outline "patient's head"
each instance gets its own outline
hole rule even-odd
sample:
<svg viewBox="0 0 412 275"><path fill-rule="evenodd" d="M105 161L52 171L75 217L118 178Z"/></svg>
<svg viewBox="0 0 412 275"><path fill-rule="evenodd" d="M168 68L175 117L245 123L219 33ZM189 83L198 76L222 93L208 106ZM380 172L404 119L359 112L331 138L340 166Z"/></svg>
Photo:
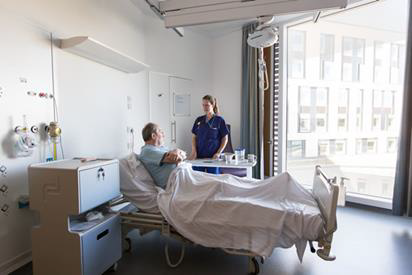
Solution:
<svg viewBox="0 0 412 275"><path fill-rule="evenodd" d="M146 124L142 131L142 137L146 144L150 144L152 145L159 146L163 144L164 137L164 133L157 124L151 123L147 123L149 124Z"/></svg>

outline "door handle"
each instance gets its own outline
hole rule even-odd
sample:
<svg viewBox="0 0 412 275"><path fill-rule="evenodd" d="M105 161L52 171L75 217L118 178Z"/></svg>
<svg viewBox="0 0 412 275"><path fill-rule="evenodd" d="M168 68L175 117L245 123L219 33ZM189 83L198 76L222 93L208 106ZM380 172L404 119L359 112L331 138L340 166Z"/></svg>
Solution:
<svg viewBox="0 0 412 275"><path fill-rule="evenodd" d="M171 125L172 127L172 143L176 143L176 121L172 121Z"/></svg>

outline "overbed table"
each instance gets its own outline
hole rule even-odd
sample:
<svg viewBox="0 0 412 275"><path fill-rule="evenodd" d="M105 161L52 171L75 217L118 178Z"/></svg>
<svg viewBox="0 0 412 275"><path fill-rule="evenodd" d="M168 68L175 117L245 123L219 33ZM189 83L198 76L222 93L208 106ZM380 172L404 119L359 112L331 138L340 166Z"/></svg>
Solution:
<svg viewBox="0 0 412 275"><path fill-rule="evenodd" d="M256 166L256 161L252 162L248 162L248 160L239 161L237 164L234 161L230 163L226 163L225 161L214 159L197 159L195 160L186 160L186 162L190 163L194 166L211 167L218 167L233 168L246 169L247 173L247 178L252 178L252 167Z"/></svg>

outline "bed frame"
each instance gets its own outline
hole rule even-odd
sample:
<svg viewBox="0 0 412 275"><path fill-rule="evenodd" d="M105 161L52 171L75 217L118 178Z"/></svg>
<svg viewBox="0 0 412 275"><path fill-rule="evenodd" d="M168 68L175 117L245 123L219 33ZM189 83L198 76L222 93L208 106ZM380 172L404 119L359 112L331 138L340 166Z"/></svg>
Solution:
<svg viewBox="0 0 412 275"><path fill-rule="evenodd" d="M315 171L312 194L317 202L320 210L323 217L324 223L323 231L318 240L309 241L310 247L312 253L316 252L319 257L327 261L333 261L336 257L330 254L332 242L333 234L337 229L336 213L338 193L339 189L336 183L336 177L332 178L328 178L322 170L320 166L316 166ZM122 236L124 251L131 251L131 240L125 236L133 229L139 229L139 233L143 235L154 230L160 231L163 236L170 237L181 241L182 245L181 252L178 260L175 264L170 261L169 251L167 241L165 247L165 257L168 265L173 268L178 266L183 260L185 253L185 244L194 244L178 233L165 219L161 214L152 214L139 211L125 212L120 211L122 227ZM259 274L259 264L257 259L260 258L262 264L264 261L264 257L245 250L221 249L230 254L249 256L249 270L250 274ZM112 204L112 206L128 202L124 200L118 200ZM314 249L313 242L317 242L318 249Z"/></svg>

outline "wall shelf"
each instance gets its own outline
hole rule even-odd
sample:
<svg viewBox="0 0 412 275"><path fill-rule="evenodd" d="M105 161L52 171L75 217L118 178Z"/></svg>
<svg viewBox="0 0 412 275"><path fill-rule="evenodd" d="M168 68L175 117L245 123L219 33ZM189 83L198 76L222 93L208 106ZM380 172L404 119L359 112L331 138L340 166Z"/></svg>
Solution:
<svg viewBox="0 0 412 275"><path fill-rule="evenodd" d="M60 40L60 48L81 56L94 61L126 73L136 73L149 68L149 66L112 48L90 37L86 36L79 36Z"/></svg>

